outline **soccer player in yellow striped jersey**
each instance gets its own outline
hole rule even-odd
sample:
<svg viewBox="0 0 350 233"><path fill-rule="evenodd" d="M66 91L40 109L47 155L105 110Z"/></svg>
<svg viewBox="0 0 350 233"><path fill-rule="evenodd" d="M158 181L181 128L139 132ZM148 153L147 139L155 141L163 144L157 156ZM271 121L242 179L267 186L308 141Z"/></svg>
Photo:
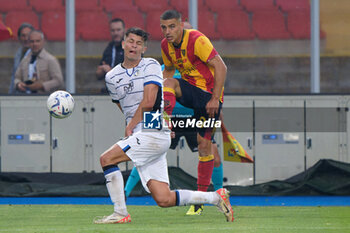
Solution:
<svg viewBox="0 0 350 233"><path fill-rule="evenodd" d="M168 10L163 13L160 18L160 25L164 38L161 43L162 58L165 66L163 73L164 80L164 109L171 117L176 101L185 106L193 109L196 120L208 119L211 118L218 119L223 101L223 90L227 69L223 61L207 37L197 30L184 30L180 12L173 10ZM207 191L213 171L214 163L214 159L211 140L214 135L215 128L196 128L199 154L198 175L197 183L199 191ZM178 80L172 78L176 68L179 71L182 78ZM197 207L192 212L200 214L201 210Z"/></svg>

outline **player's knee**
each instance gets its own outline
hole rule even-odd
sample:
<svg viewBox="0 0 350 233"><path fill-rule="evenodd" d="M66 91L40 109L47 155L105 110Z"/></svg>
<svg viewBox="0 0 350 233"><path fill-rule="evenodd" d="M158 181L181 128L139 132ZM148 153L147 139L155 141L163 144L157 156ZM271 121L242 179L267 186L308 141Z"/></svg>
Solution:
<svg viewBox="0 0 350 233"><path fill-rule="evenodd" d="M171 79L167 78L168 79L165 79L163 83L164 87L174 88L172 89L174 89L176 85L176 79L175 81L172 77Z"/></svg>
<svg viewBox="0 0 350 233"><path fill-rule="evenodd" d="M106 165L110 164L110 161L107 153L103 153L100 157L100 163L102 167L106 166Z"/></svg>
<svg viewBox="0 0 350 233"><path fill-rule="evenodd" d="M173 198L171 194L171 192L167 193L157 193L157 195L152 195L158 206L164 208L168 207L176 205L175 204L176 200L173 200Z"/></svg>
<svg viewBox="0 0 350 233"><path fill-rule="evenodd" d="M169 207L168 203L166 202L157 202L157 205L162 208L166 208Z"/></svg>
<svg viewBox="0 0 350 233"><path fill-rule="evenodd" d="M170 199L168 198L158 198L160 199L155 199L156 202L159 207L165 208L173 206Z"/></svg>
<svg viewBox="0 0 350 233"><path fill-rule="evenodd" d="M106 160L104 156L102 154L100 157L100 165L103 167L106 162Z"/></svg>
<svg viewBox="0 0 350 233"><path fill-rule="evenodd" d="M211 154L211 142L208 140L203 139L198 141L198 149L199 153L201 156L205 156Z"/></svg>

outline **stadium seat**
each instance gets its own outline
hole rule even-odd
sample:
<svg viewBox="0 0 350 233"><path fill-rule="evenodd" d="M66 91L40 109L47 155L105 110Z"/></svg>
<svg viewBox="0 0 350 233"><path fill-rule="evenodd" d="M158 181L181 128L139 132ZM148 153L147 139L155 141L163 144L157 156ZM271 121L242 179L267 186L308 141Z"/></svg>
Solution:
<svg viewBox="0 0 350 233"><path fill-rule="evenodd" d="M32 8L27 4L27 0L0 0L0 12L5 12L19 10L31 10Z"/></svg>
<svg viewBox="0 0 350 233"><path fill-rule="evenodd" d="M230 39L239 40L248 40L256 38L250 27L249 16L245 11L241 10L227 10L225 11L220 11L217 16L217 22L218 31L223 39L232 40Z"/></svg>
<svg viewBox="0 0 350 233"><path fill-rule="evenodd" d="M287 25L288 30L291 34L293 38L298 39L310 39L311 37L310 30L311 32L310 15L310 11L308 10L292 10L288 12ZM320 31L320 38L324 38L325 37L325 33L321 30Z"/></svg>
<svg viewBox="0 0 350 233"><path fill-rule="evenodd" d="M102 10L102 8L103 7L99 6L99 0L75 0L75 3L76 11L85 11L89 10L93 11Z"/></svg>
<svg viewBox="0 0 350 233"><path fill-rule="evenodd" d="M283 15L280 11L276 10L268 10L270 11L265 10L265 11L255 11L252 17L252 22L253 30L256 34L259 39L287 39L291 38L289 33L286 29L285 20Z"/></svg>
<svg viewBox="0 0 350 233"><path fill-rule="evenodd" d="M213 40L221 38L218 32L216 32L215 25L215 20L214 15L211 11L207 10L202 10L198 12L198 30L204 34L210 39Z"/></svg>
<svg viewBox="0 0 350 233"><path fill-rule="evenodd" d="M150 11L147 13L146 24L146 30L149 34L150 33L151 38L149 39L154 40L162 40L164 37L161 31L160 24L160 15L164 12L162 11Z"/></svg>
<svg viewBox="0 0 350 233"><path fill-rule="evenodd" d="M289 11L287 21L287 27L293 38L298 39L309 39L310 37L310 13L309 11L299 10L295 10L293 11Z"/></svg>
<svg viewBox="0 0 350 233"><path fill-rule="evenodd" d="M41 27L47 39L47 40L56 41L64 41L66 33L65 28L65 12L64 10L60 10L56 11L50 10L52 11L47 11L43 12L41 19Z"/></svg>
<svg viewBox="0 0 350 233"><path fill-rule="evenodd" d="M136 8L133 10L124 10L114 11L112 14L112 18L120 18L124 20L126 28L134 27L138 27L144 29L145 29L145 19L144 21L143 16ZM156 24L159 25L159 24L160 23Z"/></svg>
<svg viewBox="0 0 350 233"><path fill-rule="evenodd" d="M39 26L39 20L38 15L31 10L24 11L20 10L16 11L9 11L6 16L5 18L5 22L6 26L10 27L14 33L13 33L16 38L17 36L17 31L20 25L24 22L30 23L31 24L36 28L40 27Z"/></svg>
<svg viewBox="0 0 350 233"><path fill-rule="evenodd" d="M148 1L142 0L133 0L135 1L135 5L143 12L147 13L150 11L164 11L168 9L169 8L168 1L166 0L146 0Z"/></svg>
<svg viewBox="0 0 350 233"><path fill-rule="evenodd" d="M294 1L286 0L276 0L276 5L280 7L284 12L288 12L294 10L306 10L310 11L310 7L309 0L292 0Z"/></svg>
<svg viewBox="0 0 350 233"><path fill-rule="evenodd" d="M250 12L254 12L258 10L271 10L276 9L276 6L274 4L274 0L240 0L240 2L241 6L245 8L246 10Z"/></svg>
<svg viewBox="0 0 350 233"><path fill-rule="evenodd" d="M178 11L182 14L182 19L185 20L188 18L188 0L170 0L170 8L176 9ZM204 4L204 0L199 0L197 1L198 7L198 12L202 11L203 9L204 11L208 10L208 6Z"/></svg>
<svg viewBox="0 0 350 233"><path fill-rule="evenodd" d="M116 0L100 0L100 4L103 9L107 12L121 11L124 10L137 10L137 7L134 5L132 0L118 0L116 3Z"/></svg>
<svg viewBox="0 0 350 233"><path fill-rule="evenodd" d="M221 0L218 4L218 1L216 0L206 0L205 3L209 8L210 10L214 12L218 12L222 10L232 10L241 9L243 8L239 5L237 0Z"/></svg>
<svg viewBox="0 0 350 233"><path fill-rule="evenodd" d="M52 10L63 10L64 8L63 3L62 5L62 0L49 0L51 1L43 0L30 0L30 5L38 12L40 12Z"/></svg>
<svg viewBox="0 0 350 233"><path fill-rule="evenodd" d="M76 22L76 31L80 37L81 39L89 41L90 40L94 41L97 40L110 40L110 36L109 27L108 23L109 21L107 14L101 11L81 11L77 13Z"/></svg>
<svg viewBox="0 0 350 233"><path fill-rule="evenodd" d="M219 38L219 34L215 31L215 26L214 15L209 11L200 11L198 14L198 24L199 30L209 38L212 39L217 39ZM161 31L160 26L158 26L160 22L160 15L164 12L162 11L151 11L147 13L146 27L146 31L150 33L151 35L151 39L156 40L162 40L164 37Z"/></svg>

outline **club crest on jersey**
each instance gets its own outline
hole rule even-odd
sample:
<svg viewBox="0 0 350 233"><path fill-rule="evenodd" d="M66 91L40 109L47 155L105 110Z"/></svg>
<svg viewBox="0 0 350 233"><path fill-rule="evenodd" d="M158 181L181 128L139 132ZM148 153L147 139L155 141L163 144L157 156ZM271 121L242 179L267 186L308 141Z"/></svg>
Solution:
<svg viewBox="0 0 350 233"><path fill-rule="evenodd" d="M124 90L126 93L130 93L133 89L134 88L134 84L131 80L131 82L127 84L124 86Z"/></svg>
<svg viewBox="0 0 350 233"><path fill-rule="evenodd" d="M162 128L161 115L163 114L161 114L158 109L157 111L145 112L144 113L144 117L143 129L156 129L160 130Z"/></svg>
<svg viewBox="0 0 350 233"><path fill-rule="evenodd" d="M182 50L181 51L182 55L185 56L186 54L186 50L184 49Z"/></svg>

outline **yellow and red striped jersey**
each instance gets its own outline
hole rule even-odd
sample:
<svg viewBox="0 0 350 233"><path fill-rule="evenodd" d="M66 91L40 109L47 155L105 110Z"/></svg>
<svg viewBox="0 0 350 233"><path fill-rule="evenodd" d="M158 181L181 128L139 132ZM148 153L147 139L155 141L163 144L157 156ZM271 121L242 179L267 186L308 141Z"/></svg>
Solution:
<svg viewBox="0 0 350 233"><path fill-rule="evenodd" d="M193 85L207 92L211 93L214 85L214 68L207 65L208 61L218 55L217 51L215 49L209 39L199 31L192 29L184 30L183 39L180 48L174 47L173 43L168 43L166 39L162 39L161 46L162 58L165 66L173 66L180 72L183 79Z"/></svg>

